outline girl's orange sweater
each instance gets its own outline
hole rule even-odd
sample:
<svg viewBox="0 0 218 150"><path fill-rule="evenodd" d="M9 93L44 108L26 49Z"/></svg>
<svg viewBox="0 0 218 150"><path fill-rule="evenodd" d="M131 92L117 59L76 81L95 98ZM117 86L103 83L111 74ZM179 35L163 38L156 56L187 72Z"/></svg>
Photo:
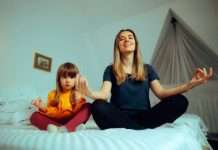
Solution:
<svg viewBox="0 0 218 150"><path fill-rule="evenodd" d="M51 105L53 100L55 99L56 91L54 90L50 92L49 91L48 97L48 101L47 106L43 111L41 110L39 111L43 114L49 117L56 119L61 119L68 118L72 116L81 109L81 108L85 103L85 99L83 98L81 98L75 101L75 103L72 103L70 99L71 92L70 91L62 93L60 93L59 102L57 106L53 106Z"/></svg>

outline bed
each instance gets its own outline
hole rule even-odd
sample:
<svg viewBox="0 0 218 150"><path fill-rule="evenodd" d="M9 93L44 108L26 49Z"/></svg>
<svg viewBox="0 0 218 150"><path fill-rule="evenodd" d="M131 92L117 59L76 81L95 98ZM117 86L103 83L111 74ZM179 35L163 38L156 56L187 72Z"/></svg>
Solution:
<svg viewBox="0 0 218 150"><path fill-rule="evenodd" d="M206 139L207 128L201 118L196 115L192 114L185 114L172 123L167 123L157 128L153 129L137 130L133 130L121 128L110 129L104 130L99 130L92 118L85 124L83 128L78 128L75 132L67 133L50 133L46 131L41 131L29 124L28 118L32 111L29 107L27 112L21 112L17 111L13 113L6 112L12 114L7 121L2 121L4 120L0 114L0 150L61 150L59 149L68 150L212 150ZM1 115L3 111L1 108Z"/></svg>

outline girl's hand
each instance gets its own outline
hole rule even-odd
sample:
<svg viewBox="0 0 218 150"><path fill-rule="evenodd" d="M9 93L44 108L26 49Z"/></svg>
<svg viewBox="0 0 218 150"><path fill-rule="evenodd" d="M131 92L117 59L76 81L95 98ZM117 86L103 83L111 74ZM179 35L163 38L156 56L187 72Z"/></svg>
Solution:
<svg viewBox="0 0 218 150"><path fill-rule="evenodd" d="M208 73L206 69L207 68L204 68L200 69L202 68L197 68L190 82L189 81L189 85L190 89L201 84L206 83L207 83L207 82L213 75L213 70L210 66L209 71Z"/></svg>
<svg viewBox="0 0 218 150"><path fill-rule="evenodd" d="M78 74L76 77L75 87L78 92L85 96L89 96L90 92L88 87L88 83L87 79Z"/></svg>
<svg viewBox="0 0 218 150"><path fill-rule="evenodd" d="M38 108L40 108L41 104L42 106L42 102L41 98L37 98L32 101L32 105Z"/></svg>

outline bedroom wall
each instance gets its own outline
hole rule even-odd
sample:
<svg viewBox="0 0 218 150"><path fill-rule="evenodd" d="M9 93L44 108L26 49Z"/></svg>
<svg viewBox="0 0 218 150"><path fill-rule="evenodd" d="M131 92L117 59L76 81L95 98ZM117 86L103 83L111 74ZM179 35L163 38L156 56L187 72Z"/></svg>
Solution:
<svg viewBox="0 0 218 150"><path fill-rule="evenodd" d="M52 1L30 1L26 0L21 3L15 0L8 1L0 1L0 21L1 19L0 28L0 66L1 70L0 89L0 97L21 97L26 96L31 98L37 96L46 97L48 91L55 87L55 79L57 67L62 63L68 61L77 63L82 73L86 73L87 67L89 65L94 65L94 55L90 54L91 47L86 38L85 31L87 30L85 21L80 19L83 13L74 15L70 4L68 4L66 0L65 3L52 3ZM52 58L52 69L50 73L39 70L33 68L33 56L36 51ZM92 70L87 73L91 78L95 77ZM82 61L84 60L91 60L89 61ZM82 28L78 28L79 25Z"/></svg>
<svg viewBox="0 0 218 150"><path fill-rule="evenodd" d="M176 3L172 3L172 7L175 8L176 12L178 12L178 15L180 15L188 25L192 28L194 32L198 34L207 45L218 54L218 47L217 49L218 41L217 30L216 30L218 26L218 22L216 11L217 11L215 7L216 7L217 2L215 3L214 1L208 0L190 0L192 1L185 0L184 2L177 0L177 2Z"/></svg>
<svg viewBox="0 0 218 150"><path fill-rule="evenodd" d="M129 14L129 18L124 18L118 17L113 21L110 16L105 17L100 15L98 17L90 16L81 9L81 13L74 12L75 8L73 1L42 1L44 0L35 1L23 0L22 3L15 0L0 1L0 66L1 70L0 87L0 97L5 98L26 97L30 99L39 96L45 98L48 91L55 86L55 76L57 67L62 63L68 61L75 62L79 67L82 73L86 76L89 81L90 87L94 89L99 89L102 77L105 66L112 62L113 48L113 43L115 35L121 28L133 28L138 36L144 59L145 62L149 62L163 26L165 18L168 12L171 7L206 43L210 47L218 54L218 32L217 11L213 8L217 6L217 2L210 0L172 0L158 7L154 7L139 14ZM52 70L50 73L44 72L33 68L33 56L34 52L39 52L53 58ZM99 8L104 4L98 3L95 8ZM110 14L114 16L120 16L115 12ZM102 14L103 9L98 11ZM83 7L88 9L89 5Z"/></svg>
<svg viewBox="0 0 218 150"><path fill-rule="evenodd" d="M214 5L213 5L216 17L217 15L218 17L218 1L216 0L211 0ZM217 21L218 24L218 19L216 19Z"/></svg>
<svg viewBox="0 0 218 150"><path fill-rule="evenodd" d="M218 41L217 34L218 36L217 26L217 17L215 14L214 6L214 2L210 1L202 0L182 0L184 1L177 0L179 1L174 1L153 9L144 13L131 17L128 19L122 20L103 26L97 30L89 32L87 35L89 37L88 39L92 45L93 49L93 54L99 54L95 56L98 63L95 65L101 70L97 72L97 76L101 77L103 71L108 62L112 63L113 44L115 36L118 31L123 28L129 28L134 29L138 37L138 38L145 62L150 62L151 57L154 50L166 18L169 8L171 8L199 37L216 53L218 54ZM102 78L99 78L95 81L100 84ZM93 86L97 87L98 83Z"/></svg>

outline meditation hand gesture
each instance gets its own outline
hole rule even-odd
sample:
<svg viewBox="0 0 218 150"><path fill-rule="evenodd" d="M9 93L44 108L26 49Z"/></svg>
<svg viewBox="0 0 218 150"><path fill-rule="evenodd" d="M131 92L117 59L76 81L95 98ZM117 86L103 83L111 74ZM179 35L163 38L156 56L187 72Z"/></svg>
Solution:
<svg viewBox="0 0 218 150"><path fill-rule="evenodd" d="M189 81L190 88L192 88L201 84L205 83L212 77L213 73L213 69L211 68L209 68L209 74L206 69L207 68L204 68L200 69L202 68L197 68L190 82Z"/></svg>
<svg viewBox="0 0 218 150"><path fill-rule="evenodd" d="M75 86L77 91L83 95L85 96L89 96L90 92L88 88L88 82L85 78L80 75L77 75L76 78L76 82Z"/></svg>
<svg viewBox="0 0 218 150"><path fill-rule="evenodd" d="M32 105L38 108L40 107L42 102L41 98L37 98L32 101Z"/></svg>
<svg viewBox="0 0 218 150"><path fill-rule="evenodd" d="M37 98L32 101L32 105L36 107L36 108L41 110L44 111L45 107L41 99L42 98Z"/></svg>

